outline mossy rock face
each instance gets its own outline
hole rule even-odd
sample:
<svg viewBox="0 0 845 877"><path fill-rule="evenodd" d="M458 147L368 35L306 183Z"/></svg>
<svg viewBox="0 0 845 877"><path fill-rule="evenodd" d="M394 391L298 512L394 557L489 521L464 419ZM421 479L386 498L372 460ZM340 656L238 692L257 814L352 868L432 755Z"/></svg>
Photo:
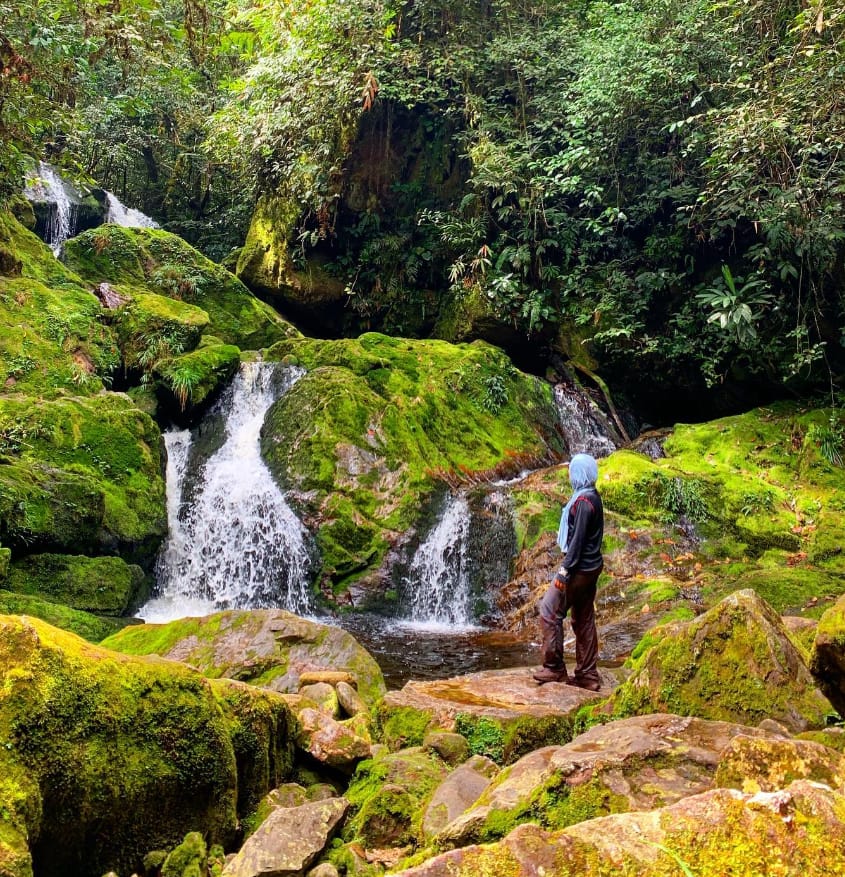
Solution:
<svg viewBox="0 0 845 877"><path fill-rule="evenodd" d="M550 386L517 371L502 352L486 344L454 345L443 342L396 339L370 332L358 338L335 341L299 340L274 345L267 358L298 363L309 371L269 410L262 435L262 452L272 472L302 512L315 520L324 573L335 585L379 568L389 547L426 515L431 499L444 480L459 482L470 473L515 471L527 463L553 459L563 451Z"/></svg>
<svg viewBox="0 0 845 877"><path fill-rule="evenodd" d="M146 624L123 630L103 643L109 648L129 654L145 655L154 654L189 663L211 678L225 676L279 692L298 692L300 677L304 672L322 670L347 670L355 681L359 695L370 705L381 699L386 689L381 671L373 657L346 631L307 620L282 610L224 611L204 618L190 618L163 624Z"/></svg>
<svg viewBox="0 0 845 877"><path fill-rule="evenodd" d="M840 788L845 782L845 757L834 750L813 741L778 738L751 737L740 735L732 739L721 755L715 778L717 786L739 789L744 792L774 792L789 785L795 780L804 779L824 784L832 788Z"/></svg>
<svg viewBox="0 0 845 877"><path fill-rule="evenodd" d="M129 624L134 623L134 619L106 617L74 609L49 600L0 589L0 615L28 615L42 620L53 626L73 633L91 642L99 642Z"/></svg>
<svg viewBox="0 0 845 877"><path fill-rule="evenodd" d="M240 351L238 347L224 343L212 336L203 338L198 348L190 352L163 361L157 364L155 371L159 381L159 394L169 412L175 413L177 419L187 422L194 420L204 410L234 375L240 365Z"/></svg>
<svg viewBox="0 0 845 877"><path fill-rule="evenodd" d="M810 668L819 685L841 716L845 716L845 595L823 614L819 622L811 655Z"/></svg>
<svg viewBox="0 0 845 877"><path fill-rule="evenodd" d="M449 771L441 759L418 746L393 753L385 753L360 763L346 793L354 814L343 829L342 836L347 841L357 840L367 848L378 848L414 844L421 838L422 820L426 803Z"/></svg>
<svg viewBox="0 0 845 877"><path fill-rule="evenodd" d="M106 281L130 295L153 293L181 301L204 311L210 320L209 331L226 343L246 349L259 349L282 339L299 335L298 331L269 306L255 298L237 278L224 268L210 261L176 235L153 229L132 229L108 225L86 232L65 243L64 257L67 264L93 286Z"/></svg>
<svg viewBox="0 0 845 877"><path fill-rule="evenodd" d="M33 550L110 552L120 549L141 562L150 559L167 529L161 436L154 422L122 394L105 393L94 397L70 397L42 400L15 394L0 398L0 430L16 437L8 452L9 463L0 467L0 540L18 553Z"/></svg>
<svg viewBox="0 0 845 877"><path fill-rule="evenodd" d="M11 559L11 549L0 546L0 583L5 581L8 575Z"/></svg>
<svg viewBox="0 0 845 877"><path fill-rule="evenodd" d="M94 557L48 554L26 556L13 564L6 586L10 590L21 594L45 598L75 609L107 615L121 615L144 600L149 595L145 574L139 566L127 564L119 557Z"/></svg>
<svg viewBox="0 0 845 877"><path fill-rule="evenodd" d="M23 808L35 872L47 876L72 873L97 877L109 869L128 874L139 868L146 851L174 846L190 828L201 828L210 838L230 840L235 832L237 781L235 758L226 720L207 681L194 671L178 664L127 657L100 648L33 618L0 617L0 664L4 670L0 699L0 726L7 744L3 756L37 788L37 799ZM14 799L4 799L0 814L22 812Z"/></svg>
<svg viewBox="0 0 845 877"><path fill-rule="evenodd" d="M179 845L174 848L163 862L161 872L162 877L205 877L206 871L207 849L203 836L198 832L190 832Z"/></svg>
<svg viewBox="0 0 845 877"><path fill-rule="evenodd" d="M802 656L791 640L778 615L753 590L735 592L696 620L663 626L647 636L652 646L633 659L633 675L614 693L606 710L619 717L656 712L668 712L753 725L766 718L772 718L794 731L823 727L832 708L816 687Z"/></svg>
<svg viewBox="0 0 845 877"><path fill-rule="evenodd" d="M280 194L263 196L256 205L244 245L238 254L235 273L250 289L267 294L277 295L288 285L291 268L291 261L288 249L288 238L293 230L300 213L299 205Z"/></svg>
<svg viewBox="0 0 845 877"><path fill-rule="evenodd" d="M101 322L101 306L79 277L58 262L49 248L8 213L0 211L0 245L13 254L16 266L12 276L0 276L0 388L43 395L53 395L59 389L81 394L101 392L103 388L102 377L110 374L119 364L120 358L114 331Z"/></svg>

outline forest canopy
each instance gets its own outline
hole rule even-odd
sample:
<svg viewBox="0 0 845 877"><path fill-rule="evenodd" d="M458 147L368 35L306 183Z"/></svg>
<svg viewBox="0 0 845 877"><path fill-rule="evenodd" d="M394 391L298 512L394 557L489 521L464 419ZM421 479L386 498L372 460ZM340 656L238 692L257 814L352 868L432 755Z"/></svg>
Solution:
<svg viewBox="0 0 845 877"><path fill-rule="evenodd" d="M715 386L734 379L838 391L843 359L845 64L842 56L845 3L774 0L634 0L623 2L421 0L407 3L168 0L2 0L0 51L0 184L6 196L21 187L29 159L47 159L73 176L107 186L219 260L242 243L257 199L268 194L285 199L296 215L287 242L300 265L314 258L344 285L358 324L400 334L429 334L444 307L477 297L518 334L554 347L561 335L588 340L604 368L664 385Z"/></svg>

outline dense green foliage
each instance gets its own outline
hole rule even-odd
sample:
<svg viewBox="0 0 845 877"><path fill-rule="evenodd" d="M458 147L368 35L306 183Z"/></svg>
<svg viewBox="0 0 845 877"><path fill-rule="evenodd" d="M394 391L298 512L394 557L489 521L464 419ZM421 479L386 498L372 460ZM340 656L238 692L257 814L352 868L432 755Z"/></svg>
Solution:
<svg viewBox="0 0 845 877"><path fill-rule="evenodd" d="M458 302L481 301L500 325L555 346L563 336L588 337L605 370L658 389L753 381L835 384L842 365L843 125L842 3L766 0L586 2L498 0L482 5L438 0L288 3L146 0L74 4L61 0L33 4L4 0L4 34L0 40L0 182L7 192L20 182L22 154L48 158L114 189L217 257L243 240L255 197L280 197L295 221L283 230L295 264L320 266L346 289L350 330L371 327L402 334L455 333L454 325L436 321Z"/></svg>

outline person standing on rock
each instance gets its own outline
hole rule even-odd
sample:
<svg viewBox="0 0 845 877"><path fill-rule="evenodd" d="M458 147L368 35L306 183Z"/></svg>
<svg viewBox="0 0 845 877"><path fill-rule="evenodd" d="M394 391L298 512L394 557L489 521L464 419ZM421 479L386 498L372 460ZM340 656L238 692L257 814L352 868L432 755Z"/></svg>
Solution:
<svg viewBox="0 0 845 877"><path fill-rule="evenodd" d="M532 675L538 683L561 682L593 691L599 690L601 682L597 667L598 643L594 604L598 579L603 567L602 546L604 523L602 499L595 486L598 475L597 461L589 454L576 454L569 463L569 476L573 492L562 513L557 542L565 555L562 565L539 604L543 657L543 666ZM576 644L576 663L573 675L568 676L563 657L563 618L570 612Z"/></svg>

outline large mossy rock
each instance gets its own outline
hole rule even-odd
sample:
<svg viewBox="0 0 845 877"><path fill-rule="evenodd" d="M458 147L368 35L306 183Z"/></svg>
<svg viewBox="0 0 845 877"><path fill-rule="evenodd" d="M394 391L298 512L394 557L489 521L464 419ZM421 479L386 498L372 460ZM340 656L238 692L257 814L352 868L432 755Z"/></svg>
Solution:
<svg viewBox="0 0 845 877"><path fill-rule="evenodd" d="M379 569L387 553L412 528L422 525L434 494L445 482L460 483L475 473L514 472L528 463L556 458L563 451L550 385L516 370L502 352L486 344L453 345L443 342L400 339L369 333L358 338L333 341L303 339L278 343L267 353L268 359L295 361L308 371L269 411L262 435L262 453L273 474L303 513L314 521L325 575L335 583Z"/></svg>
<svg viewBox="0 0 845 877"><path fill-rule="evenodd" d="M419 747L411 747L395 753L381 752L373 758L360 763L346 793L353 812L343 831L344 840L360 842L367 848L399 847L418 843L422 837L422 823L425 807L435 790L450 772L444 762L435 755Z"/></svg>
<svg viewBox="0 0 845 877"><path fill-rule="evenodd" d="M234 275L206 258L178 236L160 230L126 228L108 225L87 232L65 243L65 262L85 280L95 286L105 281L132 299L150 293L168 297L203 310L209 319L208 331L227 343L236 345L243 349L258 349L299 333L273 309L253 296Z"/></svg>
<svg viewBox="0 0 845 877"><path fill-rule="evenodd" d="M681 874L693 874L697 877L723 877L730 874L756 875L775 874L814 877L845 872L845 794L802 779L775 793L744 794L736 790L718 789L691 796L666 808L608 816L583 822L558 832L549 832L533 824L522 825L497 844L465 847L436 857L416 867L394 872L395 877L474 877L485 874L531 877L542 873L559 877L620 877L677 877Z"/></svg>
<svg viewBox="0 0 845 877"><path fill-rule="evenodd" d="M803 657L792 641L779 616L753 590L734 592L696 620L662 626L647 635L633 662L633 674L614 694L606 709L617 717L659 712L668 712L754 725L766 718L772 718L794 731L823 727L832 707L817 688Z"/></svg>
<svg viewBox="0 0 845 877"><path fill-rule="evenodd" d="M346 671L355 682L359 695L371 706L385 693L384 679L377 663L352 635L338 628L307 620L283 610L224 611L204 618L188 618L164 624L146 624L123 630L103 643L106 647L129 654L144 655L154 654L189 663L211 678L228 677L279 692L298 692L302 675L319 671Z"/></svg>
<svg viewBox="0 0 845 877"><path fill-rule="evenodd" d="M212 842L232 842L236 832L239 800L250 808L291 770L290 716L283 698L223 680L211 682L183 664L116 654L32 618L4 616L0 619L0 722L4 743L0 755L0 862L5 874L21 877L30 873L29 854L34 873L48 877L70 874L97 877L110 869L124 874L139 872L146 852L175 846L189 830L199 830ZM240 775L239 766L267 764L265 775Z"/></svg>
<svg viewBox="0 0 845 877"><path fill-rule="evenodd" d="M78 554L120 551L142 563L152 557L167 529L163 467L163 446L157 425L124 394L103 393L94 397L59 397L49 400L16 394L0 397L0 432L8 436L5 465L0 466L0 541L18 553L37 550Z"/></svg>
<svg viewBox="0 0 845 877"><path fill-rule="evenodd" d="M830 700L841 716L845 716L845 595L823 614L819 622L811 654L810 669L824 693Z"/></svg>
<svg viewBox="0 0 845 877"><path fill-rule="evenodd" d="M91 642L99 642L136 620L128 618L107 617L73 609L51 600L0 589L0 615L28 615L42 620L55 627L69 631Z"/></svg>
<svg viewBox="0 0 845 877"><path fill-rule="evenodd" d="M118 557L93 557L48 554L39 554L26 557L13 564L6 585L8 590L53 601L74 609L95 613L118 616L139 605L149 595L145 574L139 566L128 564Z"/></svg>
<svg viewBox="0 0 845 877"><path fill-rule="evenodd" d="M53 394L60 389L79 395L103 390L102 377L109 375L119 364L120 359L114 332L100 321L101 308L97 299L87 288L82 279L56 260L50 249L8 213L0 210L0 251L12 254L14 263L0 262L0 390L38 394Z"/></svg>

